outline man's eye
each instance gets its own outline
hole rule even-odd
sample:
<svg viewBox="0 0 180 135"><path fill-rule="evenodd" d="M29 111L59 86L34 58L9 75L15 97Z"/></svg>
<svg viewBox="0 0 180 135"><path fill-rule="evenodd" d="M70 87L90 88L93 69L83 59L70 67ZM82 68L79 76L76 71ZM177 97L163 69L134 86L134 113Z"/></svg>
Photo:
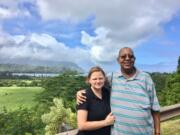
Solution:
<svg viewBox="0 0 180 135"><path fill-rule="evenodd" d="M120 56L121 59L125 59L126 58L125 54L124 56Z"/></svg>
<svg viewBox="0 0 180 135"><path fill-rule="evenodd" d="M134 59L134 55L124 55L120 56L121 59L125 59L127 57L132 59L133 57Z"/></svg>

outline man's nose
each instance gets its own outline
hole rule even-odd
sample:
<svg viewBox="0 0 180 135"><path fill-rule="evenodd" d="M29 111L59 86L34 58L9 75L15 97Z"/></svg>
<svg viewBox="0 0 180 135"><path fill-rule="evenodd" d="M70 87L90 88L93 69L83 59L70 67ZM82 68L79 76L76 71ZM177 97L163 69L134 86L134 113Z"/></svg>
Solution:
<svg viewBox="0 0 180 135"><path fill-rule="evenodd" d="M130 59L132 58L128 55L126 55L125 59Z"/></svg>

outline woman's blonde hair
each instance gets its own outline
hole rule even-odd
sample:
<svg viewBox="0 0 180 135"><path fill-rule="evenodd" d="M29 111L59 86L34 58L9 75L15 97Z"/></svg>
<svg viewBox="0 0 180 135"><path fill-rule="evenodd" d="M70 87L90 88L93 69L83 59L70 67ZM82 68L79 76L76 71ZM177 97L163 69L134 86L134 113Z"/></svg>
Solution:
<svg viewBox="0 0 180 135"><path fill-rule="evenodd" d="M101 67L97 66L96 66L94 67L93 67L90 69L86 79L86 83L90 84L89 83L89 80L92 74L92 73L97 72L101 72L105 78L105 83L107 80L106 75L104 71Z"/></svg>

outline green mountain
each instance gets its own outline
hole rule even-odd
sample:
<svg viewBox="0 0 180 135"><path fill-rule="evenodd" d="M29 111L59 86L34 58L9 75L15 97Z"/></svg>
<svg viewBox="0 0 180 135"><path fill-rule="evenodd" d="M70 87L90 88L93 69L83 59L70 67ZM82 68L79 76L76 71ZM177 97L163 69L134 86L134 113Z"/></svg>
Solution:
<svg viewBox="0 0 180 135"><path fill-rule="evenodd" d="M37 65L21 64L0 64L0 72L6 72L23 73L58 73L63 72L67 70L76 71L82 73L83 71L83 69L79 67L79 66L74 63L68 62L57 62L59 63L54 63L50 65Z"/></svg>

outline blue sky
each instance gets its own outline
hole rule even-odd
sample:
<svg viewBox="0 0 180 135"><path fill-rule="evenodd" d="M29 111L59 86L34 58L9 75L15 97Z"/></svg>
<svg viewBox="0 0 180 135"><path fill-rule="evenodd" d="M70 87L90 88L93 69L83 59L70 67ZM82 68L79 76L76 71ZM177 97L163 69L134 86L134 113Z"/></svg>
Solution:
<svg viewBox="0 0 180 135"><path fill-rule="evenodd" d="M125 46L133 48L136 56L136 66L142 70L153 72L172 72L176 70L178 57L180 56L180 0L132 0L120 0L118 1L114 0L106 2L102 0L95 1L87 0L78 0L75 2L72 0L16 0L0 0L0 62L2 63L15 62L21 60L29 60L66 61L73 62L77 64L86 71L92 66L97 65L102 66L107 72L117 70L119 69L116 59L119 49Z"/></svg>

